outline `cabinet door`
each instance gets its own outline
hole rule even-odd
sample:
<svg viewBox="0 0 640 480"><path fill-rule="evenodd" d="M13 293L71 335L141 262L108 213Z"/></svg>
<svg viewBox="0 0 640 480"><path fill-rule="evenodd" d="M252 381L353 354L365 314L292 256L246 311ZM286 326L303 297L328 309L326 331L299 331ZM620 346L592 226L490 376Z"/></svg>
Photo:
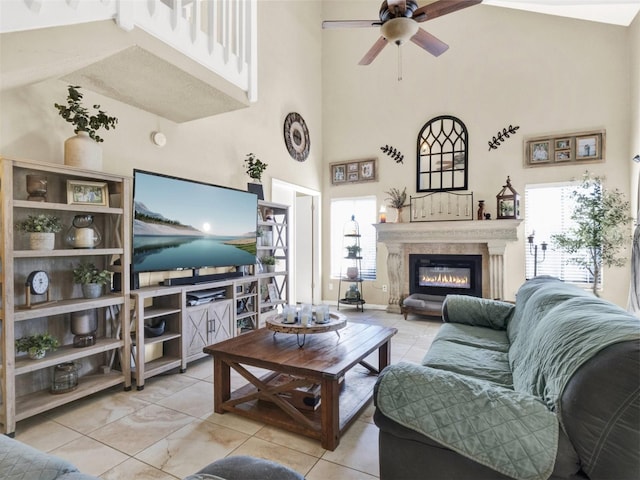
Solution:
<svg viewBox="0 0 640 480"><path fill-rule="evenodd" d="M207 305L187 308L186 320L183 333L186 340L186 356L188 358L202 354L202 349L208 345L207 333L209 318L209 310Z"/></svg>
<svg viewBox="0 0 640 480"><path fill-rule="evenodd" d="M233 301L229 300L225 301L215 302L210 305L208 311L208 343L211 344L222 341L233 336L233 322L232 309Z"/></svg>

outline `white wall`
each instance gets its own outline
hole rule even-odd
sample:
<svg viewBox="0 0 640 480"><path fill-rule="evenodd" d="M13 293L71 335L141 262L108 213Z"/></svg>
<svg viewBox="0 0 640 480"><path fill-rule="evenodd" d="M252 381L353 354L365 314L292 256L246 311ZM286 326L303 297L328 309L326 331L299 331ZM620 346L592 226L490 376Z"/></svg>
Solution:
<svg viewBox="0 0 640 480"><path fill-rule="evenodd" d="M489 212L496 216L495 197L509 174L516 190L524 194L525 184L568 180L580 177L586 169L606 177L607 187L616 187L629 195L629 125L631 120L628 33L627 28L480 5L420 25L450 45L450 49L437 59L410 43L402 47L403 81L397 82L397 54L395 46L389 45L369 67L356 65L380 34L374 29L328 30L323 32L323 108L324 158L327 163L372 157L379 158L379 183L355 184L348 187L331 185L327 166L324 174L325 212L332 197L377 193L380 204L384 202L384 191L392 187L407 188L409 195L416 192L416 141L419 130L429 119L442 114L453 114L465 123L469 132L469 188L477 199L486 199ZM602 128L607 129L606 163L529 169L523 167L523 142L526 137L563 132L576 132ZM324 1L322 15L326 19L376 18L377 6L372 2L346 1ZM507 248L507 298L512 298L524 279L524 238L523 234L520 242ZM605 272L606 286L602 296L626 306L629 265ZM364 296L368 303L386 304L388 296L381 291L382 284L388 284L385 247L379 243L379 280L365 286ZM516 135L491 152L487 143L498 131L510 124L521 126ZM397 164L379 150L386 143L398 148L405 156L404 164ZM336 289L328 291L329 278L325 278L325 297L335 296Z"/></svg>
<svg viewBox="0 0 640 480"><path fill-rule="evenodd" d="M119 117L119 124L115 131L104 132L104 171L131 175L133 167L198 179L245 190L248 179L244 172L243 161L247 153L252 152L269 165L262 179L269 199L271 177L316 189L321 187L322 156L320 55L321 49L320 2L271 1L258 3L259 47L259 101L246 109L182 124L176 124L141 110L85 90L86 104L99 103L107 113ZM53 79L44 82L0 92L0 152L7 157L25 158L62 163L64 139L72 134L71 126L59 117L52 104L66 102L66 82ZM283 121L290 111L296 111L303 116L311 132L311 151L307 162L298 162L289 157L283 138ZM161 130L167 137L167 146L160 150L150 142L149 135L153 130ZM52 33L48 30L33 33L40 36Z"/></svg>

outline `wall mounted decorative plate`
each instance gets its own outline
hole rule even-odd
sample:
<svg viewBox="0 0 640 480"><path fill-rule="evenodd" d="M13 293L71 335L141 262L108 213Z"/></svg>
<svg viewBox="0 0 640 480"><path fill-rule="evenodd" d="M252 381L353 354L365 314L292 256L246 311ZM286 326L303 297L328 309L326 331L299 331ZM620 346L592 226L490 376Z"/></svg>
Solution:
<svg viewBox="0 0 640 480"><path fill-rule="evenodd" d="M310 145L310 141L308 129L304 120L301 115L295 112L287 114L284 124L284 138L288 151L292 158L298 161L305 161L309 155Z"/></svg>

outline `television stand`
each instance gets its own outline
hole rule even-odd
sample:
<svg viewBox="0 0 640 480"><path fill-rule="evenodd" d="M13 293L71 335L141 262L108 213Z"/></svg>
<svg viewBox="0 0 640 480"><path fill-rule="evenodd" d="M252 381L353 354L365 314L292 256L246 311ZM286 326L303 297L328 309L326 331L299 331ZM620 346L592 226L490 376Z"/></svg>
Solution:
<svg viewBox="0 0 640 480"><path fill-rule="evenodd" d="M237 278L244 276L243 272L239 271L237 272L229 272L214 274L203 275L195 274L189 277L182 277L165 279L161 284L165 286L190 285L194 285Z"/></svg>

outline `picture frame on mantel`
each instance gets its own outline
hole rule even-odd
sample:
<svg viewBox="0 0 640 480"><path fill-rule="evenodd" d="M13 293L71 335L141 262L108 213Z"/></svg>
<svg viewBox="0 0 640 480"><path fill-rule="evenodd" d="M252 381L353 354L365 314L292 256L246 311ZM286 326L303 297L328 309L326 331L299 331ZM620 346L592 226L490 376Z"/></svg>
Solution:
<svg viewBox="0 0 640 480"><path fill-rule="evenodd" d="M564 165L605 162L605 150L606 130L598 130L551 136L529 138L525 140L524 167L531 167L556 166Z"/></svg>

